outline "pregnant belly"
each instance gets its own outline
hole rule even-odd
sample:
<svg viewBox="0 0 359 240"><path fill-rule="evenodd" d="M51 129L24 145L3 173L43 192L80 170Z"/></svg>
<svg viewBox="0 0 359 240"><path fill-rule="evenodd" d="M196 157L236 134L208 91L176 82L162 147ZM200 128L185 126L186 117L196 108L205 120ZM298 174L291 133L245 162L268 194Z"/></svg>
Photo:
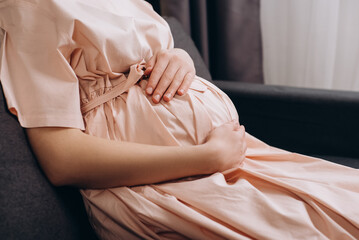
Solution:
<svg viewBox="0 0 359 240"><path fill-rule="evenodd" d="M237 113L230 99L220 90L212 84L203 79L196 77L187 94L183 96L176 96L169 103L162 101L158 104L154 104L151 99L145 92L146 81L144 79L138 84L130 88L128 92L98 107L87 114L84 118L86 128L86 132L92 135L115 140L127 141L157 145L191 145L203 143L211 130L216 127L222 124L238 117Z"/></svg>

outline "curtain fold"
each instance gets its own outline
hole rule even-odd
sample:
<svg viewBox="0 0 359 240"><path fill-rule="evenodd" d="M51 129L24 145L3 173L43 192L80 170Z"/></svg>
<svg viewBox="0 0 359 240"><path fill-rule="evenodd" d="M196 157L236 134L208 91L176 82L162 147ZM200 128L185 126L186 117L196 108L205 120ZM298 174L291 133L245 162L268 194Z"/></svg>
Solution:
<svg viewBox="0 0 359 240"><path fill-rule="evenodd" d="M161 15L166 16L171 16L176 18L182 25L187 33L191 36L203 58L205 63L209 66L209 53L208 42L207 9L207 4L206 0L198 0L194 1L184 0L160 0L160 11Z"/></svg>
<svg viewBox="0 0 359 240"><path fill-rule="evenodd" d="M263 83L262 58L261 36L259 16L259 0L214 0L210 1L204 0L148 0L160 14L164 16L172 16L178 19L184 27L188 34L190 34L200 52L214 79L220 79L259 83Z"/></svg>
<svg viewBox="0 0 359 240"><path fill-rule="evenodd" d="M358 29L359 21L359 1L355 0L266 0L261 2L261 19L263 43L263 58L265 83L303 87L345 90L359 90L359 33Z"/></svg>

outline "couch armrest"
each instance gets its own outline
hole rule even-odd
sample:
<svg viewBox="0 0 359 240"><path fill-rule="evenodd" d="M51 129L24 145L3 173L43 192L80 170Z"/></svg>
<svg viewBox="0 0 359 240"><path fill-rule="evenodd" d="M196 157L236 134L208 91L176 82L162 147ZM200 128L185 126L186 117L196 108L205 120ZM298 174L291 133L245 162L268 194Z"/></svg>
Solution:
<svg viewBox="0 0 359 240"><path fill-rule="evenodd" d="M245 125L247 132L255 136L273 146L279 147L287 150L312 155L323 155L359 158L359 93L357 92L311 89L291 87L264 85L224 81L215 81L216 85L229 95L237 108L240 118L241 124Z"/></svg>

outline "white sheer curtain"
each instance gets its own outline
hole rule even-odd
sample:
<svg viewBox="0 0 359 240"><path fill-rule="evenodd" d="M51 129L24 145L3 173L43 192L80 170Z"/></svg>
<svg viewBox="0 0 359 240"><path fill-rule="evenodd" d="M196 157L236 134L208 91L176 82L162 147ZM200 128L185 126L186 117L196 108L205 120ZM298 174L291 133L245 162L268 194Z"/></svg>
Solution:
<svg viewBox="0 0 359 240"><path fill-rule="evenodd" d="M359 0L261 0L261 21L263 44L264 79L266 84L273 84L306 87L359 91Z"/></svg>

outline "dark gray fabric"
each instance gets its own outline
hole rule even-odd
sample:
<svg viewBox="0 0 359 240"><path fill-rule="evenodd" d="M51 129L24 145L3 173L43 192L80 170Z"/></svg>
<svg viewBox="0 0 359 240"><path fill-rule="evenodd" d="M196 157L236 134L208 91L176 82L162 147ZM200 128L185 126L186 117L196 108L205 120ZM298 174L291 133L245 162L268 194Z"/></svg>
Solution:
<svg viewBox="0 0 359 240"><path fill-rule="evenodd" d="M210 70L211 74L214 79L223 79L235 81L263 83L262 58L262 52L261 37L259 15L259 0L215 0L211 1L201 0L148 0L160 14L177 18L191 36Z"/></svg>
<svg viewBox="0 0 359 240"><path fill-rule="evenodd" d="M337 156L318 155L317 155L311 155L314 157L320 158L335 163L359 169L359 158L352 158Z"/></svg>
<svg viewBox="0 0 359 240"><path fill-rule="evenodd" d="M271 145L288 150L305 154L312 155L331 156L337 158L351 158L359 161L359 126L358 122L359 116L359 92L351 92L300 88L254 84L237 83L225 81L215 81L216 85L226 92L236 106L240 117L240 121L246 128L248 132Z"/></svg>
<svg viewBox="0 0 359 240"><path fill-rule="evenodd" d="M81 198L77 190L70 188L54 188L47 180L40 169L30 149L23 130L20 126L17 120L6 109L2 88L0 87L0 184L0 233L1 239L96 239L87 220Z"/></svg>
<svg viewBox="0 0 359 240"><path fill-rule="evenodd" d="M210 38L210 48L214 50L210 54L210 67L212 75L214 79L223 79L235 81L258 83L263 83L262 60L261 38L259 16L259 0L216 0L210 5L209 12L209 17Z"/></svg>
<svg viewBox="0 0 359 240"><path fill-rule="evenodd" d="M181 25L175 18L171 17L165 17L165 18L169 25L174 39L174 44L176 48L180 48L185 50L189 53L193 60L195 65L196 73L199 76L210 81L212 80L211 76L202 58L193 42L191 38L186 34Z"/></svg>
<svg viewBox="0 0 359 240"><path fill-rule="evenodd" d="M165 16L172 16L180 21L186 33L192 37L207 66L209 66L209 45L207 19L207 4L206 0L197 0L193 1L185 0L167 0L165 1L160 1L160 13Z"/></svg>

